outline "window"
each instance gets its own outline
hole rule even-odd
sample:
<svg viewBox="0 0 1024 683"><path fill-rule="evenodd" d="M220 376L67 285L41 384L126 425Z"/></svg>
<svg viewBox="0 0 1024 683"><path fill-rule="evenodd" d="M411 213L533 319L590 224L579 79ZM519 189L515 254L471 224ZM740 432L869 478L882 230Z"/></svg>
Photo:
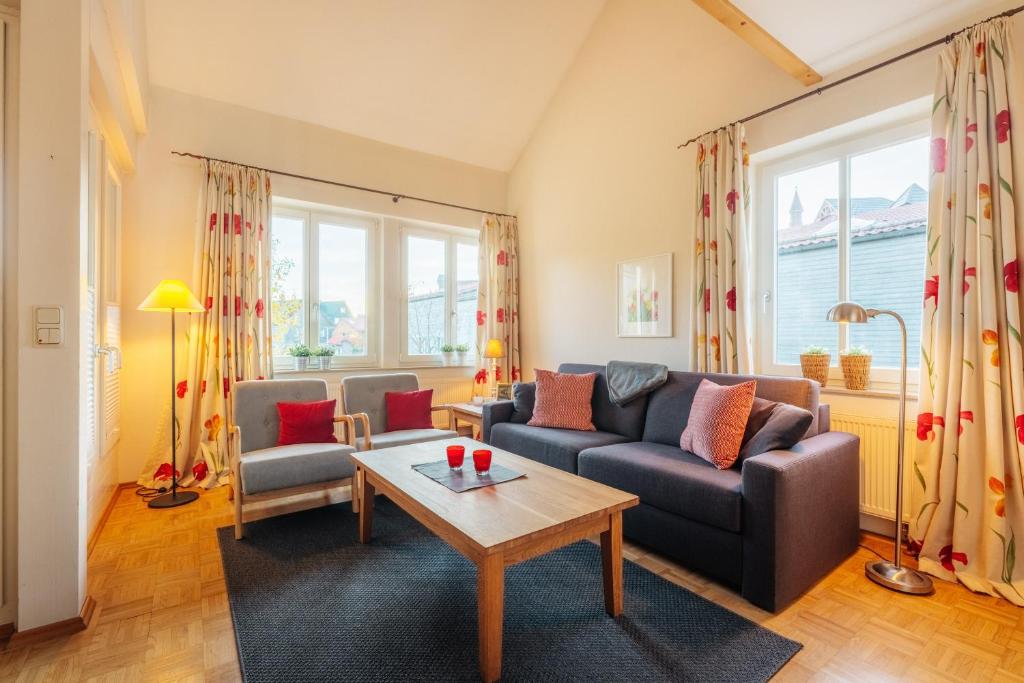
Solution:
<svg viewBox="0 0 1024 683"><path fill-rule="evenodd" d="M478 247L475 239L457 234L406 226L402 232L403 250L404 322L402 360L407 361L436 361L445 345L465 345L471 350L475 350L478 279Z"/></svg>
<svg viewBox="0 0 1024 683"><path fill-rule="evenodd" d="M837 301L850 300L869 308L893 309L905 319L908 330L908 365L917 368L924 283L929 173L929 144L926 124L915 124L861 137L855 141L781 160L763 169L761 176L762 215L771 228L762 232L759 269L765 304L759 312L759 327L772 332L761 336L759 351L761 371L795 372L802 349L813 344L827 347L837 368L839 351L855 345L866 347L872 354L877 380L893 379L901 358L897 322L885 316L862 325L837 325L824 320L828 310Z"/></svg>
<svg viewBox="0 0 1024 683"><path fill-rule="evenodd" d="M333 351L332 367L376 365L374 298L369 293L376 290L373 267L376 221L362 216L275 207L271 227L271 286L272 344L276 365L281 369L287 367L289 349L296 346L327 347Z"/></svg>

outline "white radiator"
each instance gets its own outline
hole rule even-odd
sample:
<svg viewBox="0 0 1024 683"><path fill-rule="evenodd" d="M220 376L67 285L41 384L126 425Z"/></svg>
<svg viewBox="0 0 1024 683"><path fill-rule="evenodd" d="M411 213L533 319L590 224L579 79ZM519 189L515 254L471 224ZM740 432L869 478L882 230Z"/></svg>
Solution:
<svg viewBox="0 0 1024 683"><path fill-rule="evenodd" d="M860 509L862 513L891 520L895 519L897 444L897 421L893 419L842 414L831 414L831 430L854 433L860 437ZM916 435L916 422L908 420L905 433L904 488L904 521L909 521L912 515L910 508L910 493L914 475L913 470L914 453L917 446Z"/></svg>

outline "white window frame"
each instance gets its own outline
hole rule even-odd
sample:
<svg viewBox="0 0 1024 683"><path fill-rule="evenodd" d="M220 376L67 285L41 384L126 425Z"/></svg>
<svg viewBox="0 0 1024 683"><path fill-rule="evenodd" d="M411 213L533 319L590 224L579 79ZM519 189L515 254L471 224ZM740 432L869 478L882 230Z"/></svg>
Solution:
<svg viewBox="0 0 1024 683"><path fill-rule="evenodd" d="M755 355L758 373L800 376L800 364L782 364L775 361L777 302L777 183L778 177L838 161L839 222L838 233L839 301L848 300L849 288L850 163L853 157L930 135L930 121L924 119L908 123L887 126L837 142L826 143L770 162L757 169L756 195L761 199L755 203L758 229L755 236L758 297L756 315L757 329L768 333L756 335ZM871 368L871 379L875 388L886 389L895 387L899 379L899 368ZM837 341L839 350L847 348L849 338L848 325L837 324L839 334ZM841 386L842 376L838 358L832 358L829 378ZM908 371L908 383L917 386L920 371L912 367ZM908 360L920 351L914 339L908 339Z"/></svg>
<svg viewBox="0 0 1024 683"><path fill-rule="evenodd" d="M400 292L400 345L399 349L400 361L403 365L440 366L444 362L442 354L410 354L408 346L408 241L411 236L445 242L445 309L447 313L444 344L455 344L457 332L457 283L458 263L457 250L459 243L479 247L479 236L468 231L424 226L410 223L404 223L399 227L401 288ZM471 344L470 350L466 355L465 366L475 365L475 345Z"/></svg>
<svg viewBox="0 0 1024 683"><path fill-rule="evenodd" d="M320 268L319 257L320 223L332 223L365 230L367 234L366 281L367 352L365 356L332 356L331 370L375 368L380 366L379 263L380 224L375 217L334 210L311 208L275 202L271 217L282 216L301 220L303 224L304 298L303 303L305 327L304 331L305 343L313 349L318 345L319 321L319 280ZM291 356L275 353L274 364L276 369L285 370L291 367Z"/></svg>

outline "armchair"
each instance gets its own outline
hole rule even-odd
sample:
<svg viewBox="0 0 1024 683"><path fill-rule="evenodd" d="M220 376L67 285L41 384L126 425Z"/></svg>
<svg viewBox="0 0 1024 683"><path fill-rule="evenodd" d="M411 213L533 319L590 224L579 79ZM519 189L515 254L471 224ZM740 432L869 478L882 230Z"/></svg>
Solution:
<svg viewBox="0 0 1024 683"><path fill-rule="evenodd" d="M300 380L265 380L243 381L236 383L233 390L235 424L229 426L228 437L236 540L243 538L243 512L246 504L345 486L351 486L353 510L358 510L357 487L353 485L354 466L349 455L355 451L355 417L365 420L366 416L337 415L333 421L343 426L343 441L339 443L315 443L278 446L279 417L277 409L278 402L327 400L327 385L324 380L304 379Z"/></svg>
<svg viewBox="0 0 1024 683"><path fill-rule="evenodd" d="M448 429L420 429L387 431L387 414L385 400L385 393L415 391L419 389L417 376L412 373L394 373L390 374L364 375L345 377L342 381L342 398L343 412L353 415L357 420L355 426L356 439L353 444L361 451L457 437L452 411L449 406L432 406L432 412L446 412L448 416Z"/></svg>

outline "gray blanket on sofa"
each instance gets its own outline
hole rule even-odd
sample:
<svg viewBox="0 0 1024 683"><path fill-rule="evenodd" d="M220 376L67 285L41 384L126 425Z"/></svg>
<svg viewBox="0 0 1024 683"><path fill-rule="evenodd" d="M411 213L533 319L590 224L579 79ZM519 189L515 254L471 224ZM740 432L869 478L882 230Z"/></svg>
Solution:
<svg viewBox="0 0 1024 683"><path fill-rule="evenodd" d="M625 361L610 361L605 369L610 401L618 406L622 406L629 402L654 390L666 382L668 377L668 369L666 365L649 363Z"/></svg>

